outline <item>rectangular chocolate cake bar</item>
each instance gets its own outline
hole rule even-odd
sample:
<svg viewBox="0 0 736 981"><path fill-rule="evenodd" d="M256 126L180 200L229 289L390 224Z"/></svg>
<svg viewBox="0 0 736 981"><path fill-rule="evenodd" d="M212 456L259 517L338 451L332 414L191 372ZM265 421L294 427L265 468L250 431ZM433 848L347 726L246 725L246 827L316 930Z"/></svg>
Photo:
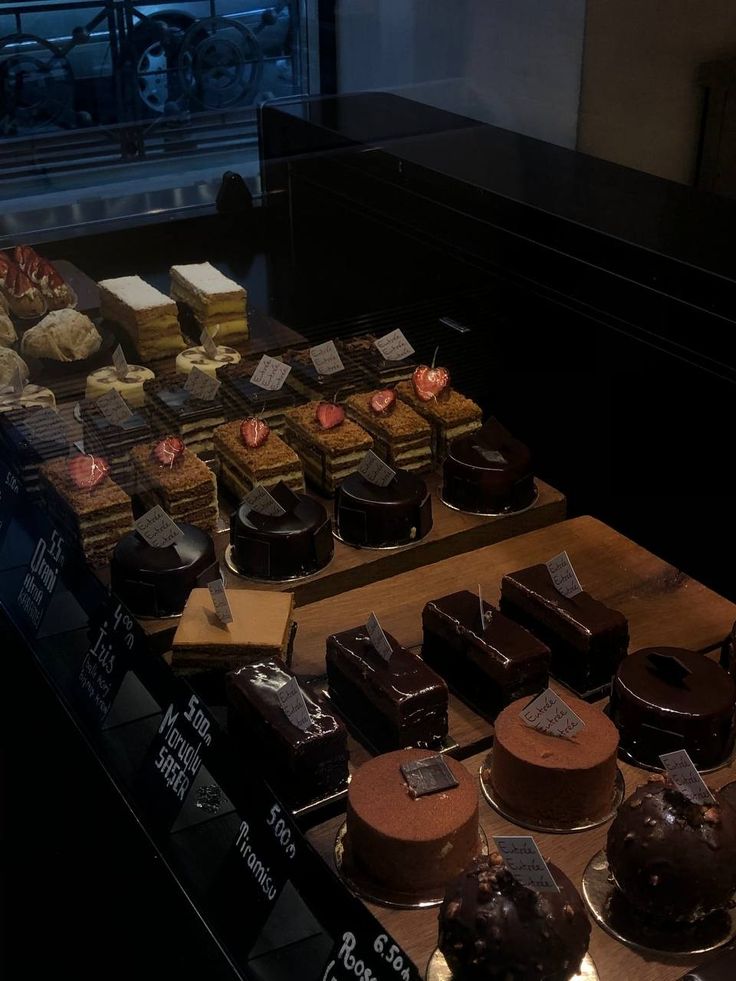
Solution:
<svg viewBox="0 0 736 981"><path fill-rule="evenodd" d="M555 587L545 564L540 564L502 577L500 610L528 629L551 649L551 675L580 695L596 692L608 686L614 673L627 652L629 637L628 622L621 612L609 608L584 591L570 598L563 596Z"/></svg>
<svg viewBox="0 0 736 981"><path fill-rule="evenodd" d="M282 360L292 368L285 384L300 394L311 400L333 400L338 393L343 397L351 393L368 387L369 383L367 376L358 367L356 363L346 355L340 356L346 370L332 374L324 375L319 374L312 361L309 348L287 350L282 355Z"/></svg>
<svg viewBox="0 0 736 981"><path fill-rule="evenodd" d="M385 634L393 652L388 662L375 650L365 627L361 626L329 637L326 646L326 666L330 696L340 711L369 741L377 751L384 752L405 747L438 748L448 731L448 691L445 682L417 656L399 645L391 635Z"/></svg>
<svg viewBox="0 0 736 981"><path fill-rule="evenodd" d="M239 364L226 366L217 373L222 383L222 396L226 419L231 420L240 420L252 416L257 416L263 419L274 433L282 435L284 430L284 411L298 404L300 400L293 391L285 388L275 391L266 390L251 383L250 378L258 364L244 361Z"/></svg>
<svg viewBox="0 0 736 981"><path fill-rule="evenodd" d="M424 472L432 468L432 431L428 422L404 403L396 401L389 412L375 413L371 407L371 400L375 392L352 394L346 399L346 408L349 416L361 425L374 439L374 450L389 466L417 472Z"/></svg>
<svg viewBox="0 0 736 981"><path fill-rule="evenodd" d="M237 500L241 500L255 485L274 486L282 481L293 490L304 491L304 477L301 462L292 448L272 432L261 446L253 447L247 446L241 435L241 422L237 420L216 428L214 435L214 445L220 461L220 481L234 496Z"/></svg>
<svg viewBox="0 0 736 981"><path fill-rule="evenodd" d="M353 361L365 375L371 387L385 387L393 385L402 380L410 378L418 363L415 354L404 359L393 361L385 359L374 343L380 338L373 334L367 334L357 337L349 338L336 342L341 358L347 357Z"/></svg>
<svg viewBox="0 0 736 981"><path fill-rule="evenodd" d="M146 409L138 409L122 425L115 425L108 420L94 401L83 401L80 405L85 452L104 457L110 465L113 479L130 494L134 489L135 476L129 452L138 444L151 438L151 430Z"/></svg>
<svg viewBox="0 0 736 981"><path fill-rule="evenodd" d="M214 430L225 422L222 402L219 392L213 400L198 399L185 390L183 381L161 382L156 381L145 384L146 395L153 431L161 435L177 435L181 437L189 449L196 454L212 452L214 448L213 438Z"/></svg>
<svg viewBox="0 0 736 981"><path fill-rule="evenodd" d="M134 467L137 493L146 510L159 504L174 521L188 523L210 533L214 531L218 517L217 491L215 475L205 463L186 447L181 455L169 465L162 465L154 456L155 443L145 443L131 449L131 460Z"/></svg>
<svg viewBox="0 0 736 981"><path fill-rule="evenodd" d="M435 398L425 401L419 398L411 380L404 380L395 387L399 398L427 420L432 427L433 435L433 454L436 462L442 462L447 455L449 443L457 437L471 433L480 428L482 424L482 411L476 403L452 389L447 390L441 398Z"/></svg>
<svg viewBox="0 0 736 981"><path fill-rule="evenodd" d="M299 807L346 789L348 776L347 732L341 722L330 714L302 688L303 695L313 725L304 731L291 722L281 707L277 693L294 675L273 660L263 660L245 665L226 677L229 734L242 743L249 759L256 759L266 777L289 805Z"/></svg>
<svg viewBox="0 0 736 981"><path fill-rule="evenodd" d="M484 619L481 623L479 597L469 591L460 591L426 604L422 616L424 630L422 659L447 681L450 688L491 720L509 703L525 695L533 695L547 687L550 657L550 650L528 631L483 601Z"/></svg>
<svg viewBox="0 0 736 981"><path fill-rule="evenodd" d="M323 430L316 418L318 402L311 402L287 412L284 437L301 458L306 478L325 494L332 495L339 484L350 474L356 471L367 451L373 448L373 440L368 433L349 418L333 428Z"/></svg>

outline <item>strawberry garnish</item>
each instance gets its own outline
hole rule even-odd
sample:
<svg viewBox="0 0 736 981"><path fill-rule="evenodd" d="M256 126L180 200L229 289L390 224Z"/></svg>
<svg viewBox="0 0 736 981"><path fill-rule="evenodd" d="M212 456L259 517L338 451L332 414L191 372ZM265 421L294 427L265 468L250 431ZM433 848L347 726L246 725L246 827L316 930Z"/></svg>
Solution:
<svg viewBox="0 0 736 981"><path fill-rule="evenodd" d="M69 476L76 487L83 490L92 489L98 486L108 477L110 470L109 463L103 458L90 455L80 455L69 459L68 466Z"/></svg>
<svg viewBox="0 0 736 981"><path fill-rule="evenodd" d="M176 461L181 458L184 452L185 445L180 438L173 436L167 436L156 444L153 450L153 458L162 466L173 467Z"/></svg>
<svg viewBox="0 0 736 981"><path fill-rule="evenodd" d="M322 429L327 430L333 429L342 424L345 419L345 411L343 407L333 402L320 402L317 407L316 412L316 419Z"/></svg>
<svg viewBox="0 0 736 981"><path fill-rule="evenodd" d="M387 415L391 413L395 407L396 399L396 392L392 389L385 389L375 393L370 400L370 407L373 412L379 415Z"/></svg>
<svg viewBox="0 0 736 981"><path fill-rule="evenodd" d="M449 388L450 376L447 368L422 365L415 369L412 378L415 393L419 399L426 402L439 397Z"/></svg>
<svg viewBox="0 0 736 981"><path fill-rule="evenodd" d="M257 448L263 445L270 435L270 428L266 422L256 417L252 417L245 420L241 423L240 431L241 437L245 446L251 448Z"/></svg>

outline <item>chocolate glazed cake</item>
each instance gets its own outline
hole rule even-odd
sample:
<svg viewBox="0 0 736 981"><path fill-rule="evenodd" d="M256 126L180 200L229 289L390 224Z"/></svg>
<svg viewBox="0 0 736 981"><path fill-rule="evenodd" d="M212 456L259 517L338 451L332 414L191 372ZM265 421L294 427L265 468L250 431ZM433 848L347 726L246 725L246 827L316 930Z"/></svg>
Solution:
<svg viewBox="0 0 736 981"><path fill-rule="evenodd" d="M456 981L568 981L577 974L587 951L591 932L590 922L581 899L573 884L561 870L552 864L548 866L560 892L540 892L521 885L506 867L499 853L493 853L487 858L479 858L455 880L448 885L439 916L439 946Z"/></svg>
<svg viewBox="0 0 736 981"><path fill-rule="evenodd" d="M220 576L213 543L209 535L192 525L178 523L184 537L168 548L153 548L135 531L128 534L116 546L111 559L111 589L135 616L156 618L181 615L192 588L205 586Z"/></svg>
<svg viewBox="0 0 736 981"><path fill-rule="evenodd" d="M495 419L491 419L478 430L452 441L444 464L442 498L445 503L461 511L483 514L496 514L524 509L533 503L536 493L529 449L513 436Z"/></svg>
<svg viewBox="0 0 736 981"><path fill-rule="evenodd" d="M312 575L326 566L333 557L334 545L330 520L322 504L305 494L296 493L297 505L280 517L265 516L243 504L232 514L230 535L232 562L241 575L255 579L271 581L282 581Z"/></svg>
<svg viewBox="0 0 736 981"><path fill-rule="evenodd" d="M502 577L500 610L529 630L550 648L552 656L550 674L582 696L600 692L608 685L627 651L629 637L627 619L619 612L609 608L584 591L570 598L563 596L555 587L545 564L540 564Z"/></svg>
<svg viewBox="0 0 736 981"><path fill-rule="evenodd" d="M438 748L448 731L448 694L446 684L420 658L400 646L390 634L385 635L394 652L388 662L375 650L364 626L331 636L327 640L326 665L330 696L348 720L353 723L379 752L411 746Z"/></svg>
<svg viewBox="0 0 736 981"><path fill-rule="evenodd" d="M703 655L677 648L662 647L644 649L625 658L619 667L612 686L609 714L620 733L622 749L644 765L661 766L660 755L682 749L687 751L696 767L707 768L721 764L732 753L736 731L736 684L720 666Z"/></svg>
<svg viewBox="0 0 736 981"><path fill-rule="evenodd" d="M345 543L359 547L378 548L404 545L424 538L432 528L432 510L431 497L424 481L420 477L400 469L389 485L383 488L369 481L357 472L347 477L337 489L335 501L335 525L337 534Z"/></svg>

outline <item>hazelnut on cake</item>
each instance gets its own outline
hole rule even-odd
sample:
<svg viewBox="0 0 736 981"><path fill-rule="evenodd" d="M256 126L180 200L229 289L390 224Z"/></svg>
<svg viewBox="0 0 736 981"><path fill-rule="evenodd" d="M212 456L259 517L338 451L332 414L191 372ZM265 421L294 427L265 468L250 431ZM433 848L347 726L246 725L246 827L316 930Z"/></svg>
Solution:
<svg viewBox="0 0 736 981"><path fill-rule="evenodd" d="M174 356L186 347L180 331L177 309L174 301L136 275L104 280L99 283L101 313L104 318L121 325L128 333L143 361L150 361Z"/></svg>
<svg viewBox="0 0 736 981"><path fill-rule="evenodd" d="M239 501L256 485L273 486L283 481L291 490L304 491L304 477L301 463L295 451L277 435L271 432L267 424L258 418L252 418L241 421L233 421L217 428L214 433L214 445L220 461L220 479L223 485L229 489Z"/></svg>

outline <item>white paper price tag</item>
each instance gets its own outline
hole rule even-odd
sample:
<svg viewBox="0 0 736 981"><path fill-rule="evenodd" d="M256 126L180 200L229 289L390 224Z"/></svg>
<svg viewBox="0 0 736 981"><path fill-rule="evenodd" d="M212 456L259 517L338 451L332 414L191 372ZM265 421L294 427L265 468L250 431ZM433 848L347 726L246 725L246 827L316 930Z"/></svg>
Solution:
<svg viewBox="0 0 736 981"><path fill-rule="evenodd" d="M115 369L118 379L123 380L126 378L129 370L129 366L121 346L119 344L114 351L112 357L113 365Z"/></svg>
<svg viewBox="0 0 736 981"><path fill-rule="evenodd" d="M282 709L291 723L304 731L308 730L313 724L302 692L296 678L292 678L277 691L277 696Z"/></svg>
<svg viewBox="0 0 736 981"><path fill-rule="evenodd" d="M262 515L274 517L281 517L286 513L285 509L281 506L264 486L260 485L256 485L244 498L244 503L251 509Z"/></svg>
<svg viewBox="0 0 736 981"><path fill-rule="evenodd" d="M130 408L121 395L117 390L112 389L96 400L96 404L104 416L112 425L121 426L131 418L133 414Z"/></svg>
<svg viewBox="0 0 736 981"><path fill-rule="evenodd" d="M386 487L396 478L396 472L381 460L374 452L369 450L364 457L359 466L357 472L363 476L367 481L381 487Z"/></svg>
<svg viewBox="0 0 736 981"><path fill-rule="evenodd" d="M384 660L389 661L391 658L393 650L375 614L371 613L366 623L366 630L373 646L377 652Z"/></svg>
<svg viewBox="0 0 736 981"><path fill-rule="evenodd" d="M269 391L277 391L282 388L287 377L291 370L290 366L282 362L267 355L263 355L250 380L256 386Z"/></svg>
<svg viewBox="0 0 736 981"><path fill-rule="evenodd" d="M183 532L165 511L157 504L135 522L135 528L148 544L157 548L165 548L174 544L183 537Z"/></svg>
<svg viewBox="0 0 736 981"><path fill-rule="evenodd" d="M375 346L386 360L391 361L396 361L403 360L414 354L414 350L403 333L400 329L396 329L375 342Z"/></svg>
<svg viewBox="0 0 736 981"><path fill-rule="evenodd" d="M661 755L660 759L667 773L679 791L690 800L699 804L709 804L714 801L714 797L701 777L688 754L684 749Z"/></svg>
<svg viewBox="0 0 736 981"><path fill-rule="evenodd" d="M206 401L212 401L216 396L219 390L221 383L217 378L211 376L195 366L190 373L185 384L184 388L191 397Z"/></svg>
<svg viewBox="0 0 736 981"><path fill-rule="evenodd" d="M519 883L529 888L542 892L559 892L558 887L532 836L494 836L495 843L509 870Z"/></svg>
<svg viewBox="0 0 736 981"><path fill-rule="evenodd" d="M228 599L224 582L219 578L208 584L215 611L220 621L226 625L233 622L233 616Z"/></svg>
<svg viewBox="0 0 736 981"><path fill-rule="evenodd" d="M336 346L332 340L310 348L310 356L313 364L319 375L331 375L345 370Z"/></svg>
<svg viewBox="0 0 736 981"><path fill-rule="evenodd" d="M210 360L215 360L217 353L217 344L206 328L201 332L200 339L200 343L205 353Z"/></svg>
<svg viewBox="0 0 736 981"><path fill-rule="evenodd" d="M570 738L580 730L585 728L585 724L569 706L552 689L548 688L520 712L520 716L527 726L558 737Z"/></svg>
<svg viewBox="0 0 736 981"><path fill-rule="evenodd" d="M571 598L584 591L576 575L568 556L565 551L546 562L547 569L558 592L567 598Z"/></svg>
<svg viewBox="0 0 736 981"><path fill-rule="evenodd" d="M488 462L493 463L505 464L508 462L505 457L500 451L481 446L477 446L477 449L480 455Z"/></svg>

